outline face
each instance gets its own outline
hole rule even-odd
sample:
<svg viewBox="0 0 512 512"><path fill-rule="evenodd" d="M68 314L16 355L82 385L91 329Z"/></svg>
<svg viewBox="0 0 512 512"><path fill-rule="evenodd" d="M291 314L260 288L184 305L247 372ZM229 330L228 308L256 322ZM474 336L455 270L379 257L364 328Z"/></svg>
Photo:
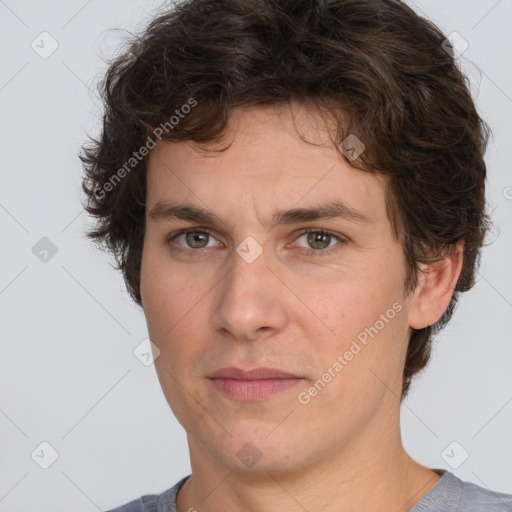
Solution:
<svg viewBox="0 0 512 512"><path fill-rule="evenodd" d="M335 456L341 450L363 441L369 451L397 427L403 367L409 334L408 312L410 306L402 293L406 270L402 249L394 237L385 204L384 182L378 176L352 168L324 130L312 130L314 114L301 109L269 108L234 111L226 140L232 144L224 153L201 152L190 142L161 142L151 153L147 178L146 228L141 273L141 297L151 339L161 352L154 362L166 400L188 434L192 460L195 454L234 471L274 471L299 470ZM244 370L269 367L295 377L267 374L226 375L212 378L216 371L232 367Z"/></svg>

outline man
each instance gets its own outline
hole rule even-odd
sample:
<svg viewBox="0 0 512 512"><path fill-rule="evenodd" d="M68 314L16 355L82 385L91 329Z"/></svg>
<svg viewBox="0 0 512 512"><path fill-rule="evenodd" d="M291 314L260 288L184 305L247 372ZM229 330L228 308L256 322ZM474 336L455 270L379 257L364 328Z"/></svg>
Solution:
<svg viewBox="0 0 512 512"><path fill-rule="evenodd" d="M300 511L347 512L512 510L512 497L461 481L450 472L421 465L405 452L400 437L400 403L409 390L412 377L428 363L431 337L449 321L460 293L471 288L488 222L485 210L485 147L489 130L479 116L444 35L399 0L188 0L154 20L139 39L110 65L103 86L106 107L102 136L84 150L86 208L99 222L90 235L115 253L129 291L146 316L158 376L169 405L187 433L192 473L161 494L136 499L115 511Z"/></svg>

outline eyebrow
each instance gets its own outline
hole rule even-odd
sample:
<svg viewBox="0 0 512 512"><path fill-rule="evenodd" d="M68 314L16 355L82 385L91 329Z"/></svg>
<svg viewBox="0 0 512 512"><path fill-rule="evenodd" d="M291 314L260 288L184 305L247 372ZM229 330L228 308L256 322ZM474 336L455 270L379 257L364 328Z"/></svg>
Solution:
<svg viewBox="0 0 512 512"><path fill-rule="evenodd" d="M304 208L298 208L287 210L279 210L274 213L272 219L272 229L278 226L323 219L334 219L339 218L358 223L371 223L371 219L366 215L339 201L335 201L323 205ZM182 220L200 223L210 225L220 225L229 226L226 221L214 213L206 209L188 204L176 204L165 201L160 201L149 211L149 217L152 221L167 220Z"/></svg>

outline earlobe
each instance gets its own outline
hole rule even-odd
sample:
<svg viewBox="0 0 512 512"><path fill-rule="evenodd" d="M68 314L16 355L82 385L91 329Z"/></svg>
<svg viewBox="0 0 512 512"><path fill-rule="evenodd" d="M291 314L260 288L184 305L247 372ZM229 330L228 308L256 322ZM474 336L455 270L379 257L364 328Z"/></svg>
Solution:
<svg viewBox="0 0 512 512"><path fill-rule="evenodd" d="M427 265L423 268L424 272L420 277L418 286L414 292L409 311L409 324L411 328L419 330L432 325L439 320L449 304L451 299L461 272L463 260L463 243L462 239L443 253L443 259Z"/></svg>

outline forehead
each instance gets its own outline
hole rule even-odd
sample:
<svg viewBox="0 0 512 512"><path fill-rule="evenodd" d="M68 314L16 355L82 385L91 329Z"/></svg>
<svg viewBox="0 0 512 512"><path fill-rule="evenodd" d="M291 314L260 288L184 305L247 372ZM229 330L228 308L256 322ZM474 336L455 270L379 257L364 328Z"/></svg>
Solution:
<svg viewBox="0 0 512 512"><path fill-rule="evenodd" d="M385 182L379 175L358 170L351 167L331 138L330 122L310 109L292 106L292 110L285 107L268 107L234 111L223 139L218 143L198 146L191 141L175 142L159 142L152 151L148 165L147 202L148 211L161 201L184 202L227 215L239 215L251 208L266 216L278 209L339 202L369 218L376 220L385 212ZM217 152L213 149L228 147L224 152Z"/></svg>

